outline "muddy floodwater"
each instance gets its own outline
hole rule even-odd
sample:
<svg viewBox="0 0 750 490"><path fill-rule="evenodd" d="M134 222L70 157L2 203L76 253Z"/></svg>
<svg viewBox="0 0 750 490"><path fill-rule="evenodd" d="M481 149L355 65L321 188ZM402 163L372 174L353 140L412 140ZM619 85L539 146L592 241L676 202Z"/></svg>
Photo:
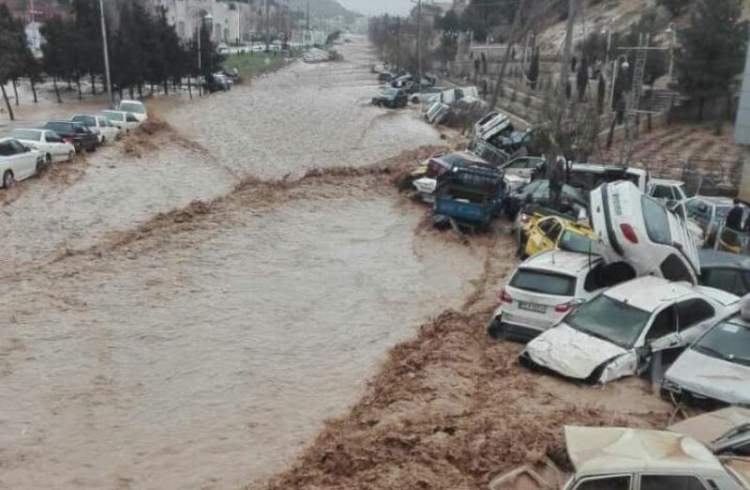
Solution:
<svg viewBox="0 0 750 490"><path fill-rule="evenodd" d="M419 325L446 307L459 307L472 292L472 280L481 275L486 250L452 243L418 231L421 213L387 186L376 190L367 180L325 182L266 203L230 200L204 216L175 218L180 230L155 228L126 245L85 251L115 234L136 230L156 214L230 192L243 175L280 176L314 166L365 165L415 146L439 141L437 133L408 112L393 114L364 105L373 88L365 46L354 45L343 63L313 66L299 64L247 87L165 113L179 137L137 157L116 146L100 152L62 178L45 178L24 183L2 208L0 313L0 489L232 489L263 480L289 463L330 417L343 414L355 402L388 348L413 335Z"/></svg>

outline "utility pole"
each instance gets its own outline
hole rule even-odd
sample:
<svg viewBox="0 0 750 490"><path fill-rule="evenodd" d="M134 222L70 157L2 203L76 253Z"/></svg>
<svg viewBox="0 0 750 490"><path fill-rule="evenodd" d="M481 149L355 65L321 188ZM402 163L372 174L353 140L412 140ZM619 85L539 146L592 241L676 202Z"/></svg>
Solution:
<svg viewBox="0 0 750 490"><path fill-rule="evenodd" d="M422 76L422 0L418 0L417 19L418 24L417 35L417 51L418 65L417 82L418 86L421 86Z"/></svg>
<svg viewBox="0 0 750 490"><path fill-rule="evenodd" d="M108 47L106 26L104 10L103 0L99 0L100 14L101 27L103 43L103 51L105 75L108 97L113 108L114 106L114 102L111 83L110 68L109 64Z"/></svg>
<svg viewBox="0 0 750 490"><path fill-rule="evenodd" d="M558 126L560 125L566 103L566 97L567 87L570 77L570 64L572 56L572 51L575 21L577 10L577 0L569 0L568 15L566 30L566 35L563 49L559 91L558 96L559 112L558 119Z"/></svg>
<svg viewBox="0 0 750 490"><path fill-rule="evenodd" d="M518 7L514 15L514 18L509 35L505 55L492 96L489 106L490 110L494 110L497 102L509 61L511 56L512 48L519 25L523 9L525 5L525 0L520 0Z"/></svg>
<svg viewBox="0 0 750 490"><path fill-rule="evenodd" d="M270 51L270 5L269 0L266 0L265 5L266 28L266 52Z"/></svg>

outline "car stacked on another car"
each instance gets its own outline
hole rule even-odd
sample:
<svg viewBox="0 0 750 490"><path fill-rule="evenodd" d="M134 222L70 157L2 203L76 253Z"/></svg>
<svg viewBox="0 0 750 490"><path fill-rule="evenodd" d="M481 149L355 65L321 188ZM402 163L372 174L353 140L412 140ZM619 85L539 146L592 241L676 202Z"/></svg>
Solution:
<svg viewBox="0 0 750 490"><path fill-rule="evenodd" d="M575 223L571 219L556 215L543 216L535 215L534 219L529 224L525 239L519 240L521 257L529 257L545 251L557 249L584 254L596 253L598 246L594 232L588 227Z"/></svg>
<svg viewBox="0 0 750 490"><path fill-rule="evenodd" d="M45 155L38 151L30 148L14 138L2 138L0 141L0 176L3 188L9 188L14 186L17 182L31 177L35 175L45 166L46 162Z"/></svg>
<svg viewBox="0 0 750 490"><path fill-rule="evenodd" d="M44 129L50 130L56 133L67 143L72 144L77 152L85 151L95 151L99 143L98 136L88 128L82 124L70 121L51 121L45 124Z"/></svg>
<svg viewBox="0 0 750 490"><path fill-rule="evenodd" d="M39 129L15 129L10 133L10 137L15 138L24 145L40 152L44 155L47 164L57 161L73 160L76 152L75 148L71 143L67 143L58 134L51 130Z"/></svg>
<svg viewBox="0 0 750 490"><path fill-rule="evenodd" d="M629 269L608 269L600 257L562 251L549 251L535 256L527 260L518 267L511 277L508 283L499 293L500 306L496 310L488 329L491 336L513 339L519 341L528 341L555 325L580 304L593 297L607 288L634 277Z"/></svg>

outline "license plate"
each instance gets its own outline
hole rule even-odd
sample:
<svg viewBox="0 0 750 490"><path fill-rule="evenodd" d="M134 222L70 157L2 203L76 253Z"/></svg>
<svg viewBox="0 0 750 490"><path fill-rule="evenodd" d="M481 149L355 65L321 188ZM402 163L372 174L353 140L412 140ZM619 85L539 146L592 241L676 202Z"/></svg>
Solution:
<svg viewBox="0 0 750 490"><path fill-rule="evenodd" d="M532 303L519 302L519 308L528 311L538 313L542 313L542 314L546 313L547 308L546 306Z"/></svg>

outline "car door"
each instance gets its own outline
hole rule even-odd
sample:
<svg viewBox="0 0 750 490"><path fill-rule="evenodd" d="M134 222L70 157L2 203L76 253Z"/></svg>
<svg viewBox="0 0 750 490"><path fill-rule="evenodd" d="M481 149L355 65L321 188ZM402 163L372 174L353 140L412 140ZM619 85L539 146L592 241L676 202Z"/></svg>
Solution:
<svg viewBox="0 0 750 490"><path fill-rule="evenodd" d="M677 304L677 328L680 339L684 345L692 343L710 327L717 314L716 310L713 305L704 299L698 297L682 301Z"/></svg>
<svg viewBox="0 0 750 490"><path fill-rule="evenodd" d="M652 353L658 353L665 352L680 348L683 344L677 328L677 309L673 304L659 311L653 318L653 320L647 328L646 334L644 340L644 345L648 347Z"/></svg>
<svg viewBox="0 0 750 490"><path fill-rule="evenodd" d="M8 170L14 171L14 153L13 149L10 144L8 140L4 142L0 142L0 179L3 177L4 173Z"/></svg>
<svg viewBox="0 0 750 490"><path fill-rule="evenodd" d="M17 181L25 179L35 174L36 170L36 153L31 151L19 142L14 140L9 141L14 154L13 158L14 174Z"/></svg>
<svg viewBox="0 0 750 490"><path fill-rule="evenodd" d="M53 159L61 160L67 158L67 150L62 139L53 132L45 131L43 137L45 140L48 148L48 152L53 156Z"/></svg>

